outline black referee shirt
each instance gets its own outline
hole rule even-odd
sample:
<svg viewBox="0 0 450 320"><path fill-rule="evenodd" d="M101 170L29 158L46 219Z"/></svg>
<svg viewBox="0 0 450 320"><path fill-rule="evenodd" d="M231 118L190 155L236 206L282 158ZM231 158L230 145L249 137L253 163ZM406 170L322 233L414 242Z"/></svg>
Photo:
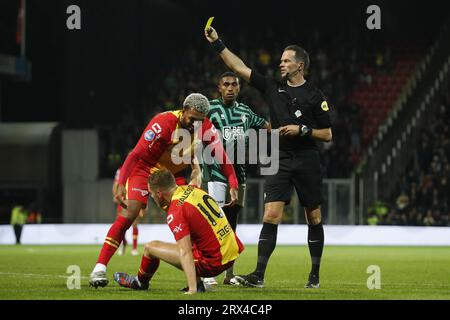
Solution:
<svg viewBox="0 0 450 320"><path fill-rule="evenodd" d="M271 78L267 78L252 70L250 78L250 84L259 90L268 99L271 124L273 129L288 125L306 125L311 128L318 129L330 128L331 126L328 104L325 97L322 92L307 82L300 86L296 87L291 87L285 82L281 83ZM311 137L304 137L298 136L294 137L280 136L280 151L292 152L310 149L318 149L317 141Z"/></svg>

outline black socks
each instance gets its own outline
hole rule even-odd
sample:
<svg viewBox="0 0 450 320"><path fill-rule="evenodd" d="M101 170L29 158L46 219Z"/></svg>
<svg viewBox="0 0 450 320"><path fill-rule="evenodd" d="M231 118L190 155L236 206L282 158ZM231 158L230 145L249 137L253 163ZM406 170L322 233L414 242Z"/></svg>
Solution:
<svg viewBox="0 0 450 320"><path fill-rule="evenodd" d="M258 257L257 266L254 274L263 279L269 258L274 250L276 245L278 225L264 222L260 235L258 245Z"/></svg>
<svg viewBox="0 0 450 320"><path fill-rule="evenodd" d="M308 225L308 243L311 259L312 265L311 274L319 276L320 262L322 255L324 244L324 234L323 225L320 221L320 223L316 225Z"/></svg>

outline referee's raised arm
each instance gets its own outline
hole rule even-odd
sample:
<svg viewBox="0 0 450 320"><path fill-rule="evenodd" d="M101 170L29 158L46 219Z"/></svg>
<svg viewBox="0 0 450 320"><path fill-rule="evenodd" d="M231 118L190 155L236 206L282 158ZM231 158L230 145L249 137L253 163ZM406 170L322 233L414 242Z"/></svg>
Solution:
<svg viewBox="0 0 450 320"><path fill-rule="evenodd" d="M217 31L211 27L205 30L205 35L206 39L210 42L214 49L218 52L225 63L228 67L242 78L249 83L252 70L248 67L245 64L239 57L226 48L222 41L220 40Z"/></svg>

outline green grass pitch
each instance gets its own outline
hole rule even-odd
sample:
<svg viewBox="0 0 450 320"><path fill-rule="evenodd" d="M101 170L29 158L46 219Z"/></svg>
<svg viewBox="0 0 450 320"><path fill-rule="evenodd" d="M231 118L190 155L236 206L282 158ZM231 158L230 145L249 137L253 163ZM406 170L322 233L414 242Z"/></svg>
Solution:
<svg viewBox="0 0 450 320"><path fill-rule="evenodd" d="M320 289L303 289L311 265L307 246L278 246L271 258L266 275L266 287L262 289L224 286L221 282L223 275L218 277L220 283L215 291L188 297L180 293L179 289L185 286L184 273L162 262L152 281L149 291L133 291L118 287L112 278L113 272L123 271L135 274L139 266L141 256L130 256L130 250L123 256L113 256L108 268L109 286L97 289L88 286L88 277L99 253L100 246L26 246L0 246L0 299L90 299L114 300L133 299L164 300L209 300L213 299L234 300L244 299L281 300L331 299L335 300L352 299L450 299L450 247L348 247L326 246L322 260ZM235 273L248 273L254 269L256 258L257 246L248 246L235 265ZM67 289L67 268L71 265L79 265L81 272L81 289ZM371 265L378 265L381 271L381 289L368 290L367 285L368 274L366 269Z"/></svg>

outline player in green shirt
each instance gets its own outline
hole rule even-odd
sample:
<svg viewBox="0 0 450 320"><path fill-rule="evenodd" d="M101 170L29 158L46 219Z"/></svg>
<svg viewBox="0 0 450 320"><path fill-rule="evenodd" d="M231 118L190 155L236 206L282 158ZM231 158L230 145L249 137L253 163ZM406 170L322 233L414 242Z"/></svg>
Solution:
<svg viewBox="0 0 450 320"><path fill-rule="evenodd" d="M240 81L236 74L232 72L225 72L220 77L218 87L221 97L210 101L210 110L208 116L211 121L218 130L221 131L223 144L231 160L230 150L234 148L234 167L239 184L239 190L238 203L232 207L227 207L229 188L227 178L222 174L219 164L203 165L204 180L208 182L208 192L223 209L230 224L234 231L236 231L237 217L245 202L246 178L246 164L237 163L236 158L238 141L244 142L247 147L248 141L246 134L249 129L256 129L268 128L268 123L252 111L250 107L242 103L236 101L238 95L240 91ZM235 284L232 267L225 272L224 284ZM204 280L206 285L217 284L214 278L208 278Z"/></svg>

